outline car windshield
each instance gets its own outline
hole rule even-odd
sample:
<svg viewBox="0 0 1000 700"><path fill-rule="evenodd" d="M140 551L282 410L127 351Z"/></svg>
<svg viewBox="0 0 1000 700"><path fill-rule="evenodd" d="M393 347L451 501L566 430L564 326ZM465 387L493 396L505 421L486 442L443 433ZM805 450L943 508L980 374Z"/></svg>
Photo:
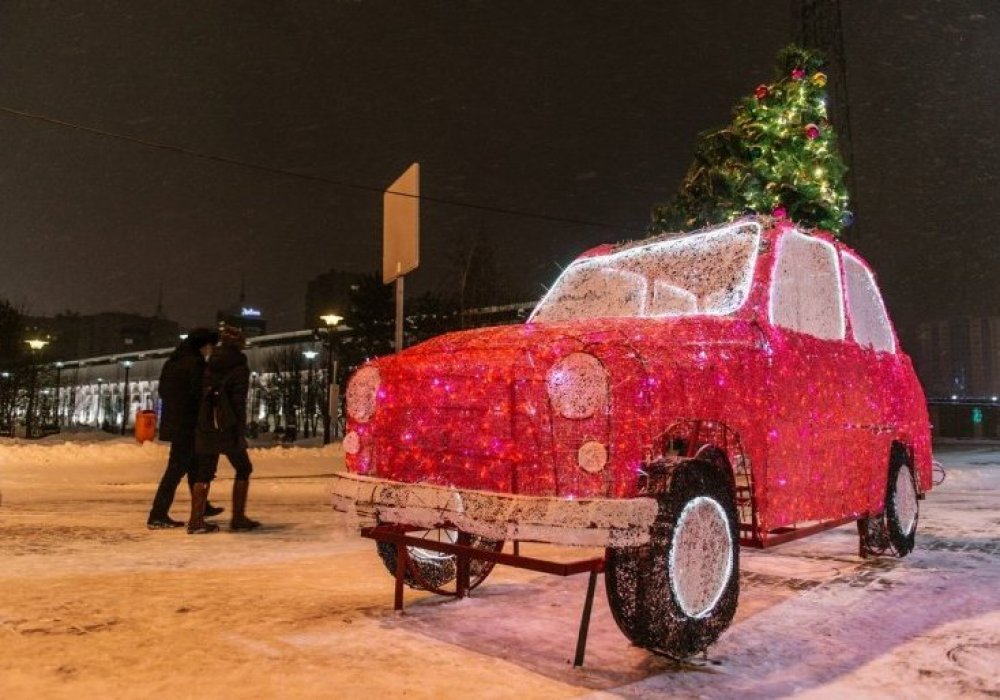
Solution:
<svg viewBox="0 0 1000 700"><path fill-rule="evenodd" d="M760 236L760 226L752 221L711 231L637 245L606 255L579 260L568 267L533 312L529 321L543 323L589 318L681 316L699 314L722 315L732 313L742 306L750 289Z"/></svg>

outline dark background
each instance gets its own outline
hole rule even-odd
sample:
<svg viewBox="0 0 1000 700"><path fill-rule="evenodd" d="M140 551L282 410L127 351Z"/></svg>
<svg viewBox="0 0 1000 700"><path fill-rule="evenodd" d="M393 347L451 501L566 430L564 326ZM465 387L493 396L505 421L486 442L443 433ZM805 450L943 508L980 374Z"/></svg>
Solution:
<svg viewBox="0 0 1000 700"><path fill-rule="evenodd" d="M184 324L213 322L216 309L235 303L244 276L248 302L265 310L271 332L303 327L305 282L328 269L369 272L380 265L381 196L377 193L413 161L421 162L423 194L434 198L604 224L583 225L425 202L422 213L422 268L408 280L408 291L453 291L456 250L477 235L493 246L511 297L535 298L576 253L595 244L643 235L651 205L670 199L688 165L697 131L727 123L734 102L771 78L775 53L793 38L793 2L723 0L711 2L578 0L502 2L238 1L87 2L0 2L0 106L145 140L362 186L362 190L264 172L136 144L0 112L0 294L35 314L113 310L153 313L161 285L166 314ZM841 4L853 143L858 226L848 239L877 269L891 311L905 331L918 318L1000 314L1000 236L997 232L997 110L1000 92L1000 13L994 1L857 0Z"/></svg>

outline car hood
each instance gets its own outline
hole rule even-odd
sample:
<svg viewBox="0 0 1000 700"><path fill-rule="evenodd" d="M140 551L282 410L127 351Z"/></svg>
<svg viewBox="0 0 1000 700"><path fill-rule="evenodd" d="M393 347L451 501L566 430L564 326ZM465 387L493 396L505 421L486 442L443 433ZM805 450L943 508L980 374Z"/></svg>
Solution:
<svg viewBox="0 0 1000 700"><path fill-rule="evenodd" d="M440 372L464 375L483 375L494 374L504 366L518 365L519 375L526 379L540 372L543 376L553 360L570 353L594 346L627 343L627 337L620 330L606 328L597 323L587 324L576 323L563 325L533 324L484 328L447 334L430 340L389 358L380 358L380 366L387 360L403 369L424 367L431 362Z"/></svg>
<svg viewBox="0 0 1000 700"><path fill-rule="evenodd" d="M541 379L554 361L570 353L584 351L600 356L613 348L617 352L625 350L637 359L653 356L671 355L680 361L694 348L702 350L713 345L751 344L760 338L751 321L730 317L699 316L649 319L589 319L557 324L532 323L469 330L442 335L407 349L402 353L378 359L379 366L391 366L404 372L434 364L439 373L469 376L495 376L497 371L517 369L516 375L524 379Z"/></svg>

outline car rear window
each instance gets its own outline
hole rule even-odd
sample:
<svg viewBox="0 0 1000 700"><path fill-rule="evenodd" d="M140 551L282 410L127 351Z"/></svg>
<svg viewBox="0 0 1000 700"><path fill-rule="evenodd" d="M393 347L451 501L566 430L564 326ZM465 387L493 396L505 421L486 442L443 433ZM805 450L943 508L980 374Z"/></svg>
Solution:
<svg viewBox="0 0 1000 700"><path fill-rule="evenodd" d="M795 231L790 231L781 236L771 286L770 315L772 323L785 328L829 340L842 340L845 336L845 324L837 253L835 247L827 241Z"/></svg>
<svg viewBox="0 0 1000 700"><path fill-rule="evenodd" d="M881 295L871 272L854 256L846 253L843 256L846 285L848 310L851 321L853 335L858 344L882 352L895 352L895 345L892 330Z"/></svg>

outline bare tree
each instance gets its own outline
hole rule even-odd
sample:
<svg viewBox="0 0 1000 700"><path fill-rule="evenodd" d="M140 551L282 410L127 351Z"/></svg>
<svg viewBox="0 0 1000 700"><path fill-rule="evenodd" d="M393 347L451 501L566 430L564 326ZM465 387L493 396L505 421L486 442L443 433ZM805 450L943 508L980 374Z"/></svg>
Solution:
<svg viewBox="0 0 1000 700"><path fill-rule="evenodd" d="M269 375L269 405L272 400L283 417L286 434L292 435L297 434L300 414L302 413L304 396L303 385L305 374L305 364L302 355L294 348L287 347L271 351L264 359L265 372Z"/></svg>

